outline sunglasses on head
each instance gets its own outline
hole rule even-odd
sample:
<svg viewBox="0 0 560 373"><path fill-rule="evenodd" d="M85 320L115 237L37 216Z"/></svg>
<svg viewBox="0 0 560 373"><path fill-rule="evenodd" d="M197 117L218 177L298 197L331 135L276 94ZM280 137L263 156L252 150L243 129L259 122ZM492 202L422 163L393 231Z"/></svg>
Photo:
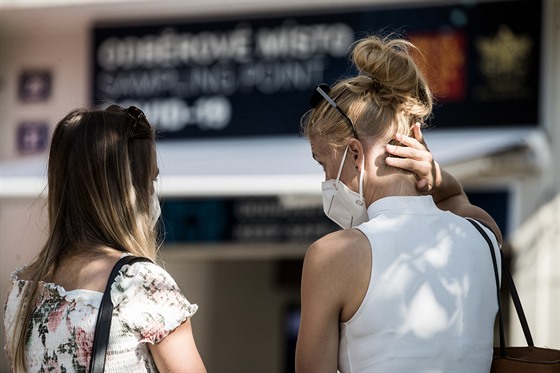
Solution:
<svg viewBox="0 0 560 373"><path fill-rule="evenodd" d="M322 83L316 87L309 101L309 103L312 108L316 108L323 99L325 100L343 116L347 122L355 138L358 139L358 135L352 122L348 116L341 110L333 99L329 95L330 90L330 86L325 83Z"/></svg>

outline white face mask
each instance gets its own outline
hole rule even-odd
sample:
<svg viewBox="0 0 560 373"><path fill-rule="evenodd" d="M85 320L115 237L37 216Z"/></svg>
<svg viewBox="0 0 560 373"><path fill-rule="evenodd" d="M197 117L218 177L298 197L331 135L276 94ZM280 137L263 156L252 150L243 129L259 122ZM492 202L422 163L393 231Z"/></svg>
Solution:
<svg viewBox="0 0 560 373"><path fill-rule="evenodd" d="M343 228L350 228L368 221L367 209L363 195L363 177L364 159L362 162L362 168L359 179L359 194L351 190L343 183L339 180L348 150L348 146L345 150L340 166L336 180L330 179L322 183L322 194L324 213L333 221Z"/></svg>
<svg viewBox="0 0 560 373"><path fill-rule="evenodd" d="M155 191L155 184L154 186L154 192L151 197L150 212L152 227L156 227L155 226L160 217L161 213L161 209L159 199L156 192Z"/></svg>

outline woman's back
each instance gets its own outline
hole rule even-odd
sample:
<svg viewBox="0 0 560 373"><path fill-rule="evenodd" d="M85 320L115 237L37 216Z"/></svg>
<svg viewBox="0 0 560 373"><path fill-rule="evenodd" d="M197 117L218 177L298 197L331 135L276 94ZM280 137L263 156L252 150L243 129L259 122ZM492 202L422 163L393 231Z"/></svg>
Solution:
<svg viewBox="0 0 560 373"><path fill-rule="evenodd" d="M440 372L488 372L491 364L494 321L497 309L496 291L492 261L487 243L475 228L464 218L438 209L430 196L420 197L388 197L377 201L368 208L369 221L357 227L368 239L372 248L373 267L368 291L359 309L349 321L341 324L339 355L339 367L342 372L382 371L386 372L421 371Z"/></svg>
<svg viewBox="0 0 560 373"><path fill-rule="evenodd" d="M119 260L106 255L88 271L80 271L79 262L61 268L55 277L56 283L40 282L38 300L33 310L28 337L26 366L29 372L48 370L52 369L70 372L86 371L89 364L95 326L103 289L112 265L107 268L107 264ZM150 353L149 345L160 341L197 311L197 306L188 302L171 277L163 268L151 263L137 263L123 266L110 291L114 307L106 366L106 372L155 372L157 369ZM5 326L7 335L11 336L24 289L31 283L19 275L25 272L20 268L12 276L12 284L6 305ZM101 274L95 274L96 268ZM12 354L8 346L8 355Z"/></svg>

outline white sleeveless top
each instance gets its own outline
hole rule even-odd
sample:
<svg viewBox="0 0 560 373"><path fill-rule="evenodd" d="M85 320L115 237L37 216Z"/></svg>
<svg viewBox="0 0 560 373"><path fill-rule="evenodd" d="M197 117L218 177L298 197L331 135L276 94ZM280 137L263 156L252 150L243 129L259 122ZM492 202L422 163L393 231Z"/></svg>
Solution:
<svg viewBox="0 0 560 373"><path fill-rule="evenodd" d="M362 303L355 315L347 322L340 324L339 369L341 373L360 372L469 372L489 372L492 356L494 321L498 309L494 274L491 256L487 242L467 219L438 209L431 196L415 197L388 197L377 201L368 208L369 221L356 227L366 235L371 245L373 264L369 287ZM497 258L500 264L499 247L492 231L483 227L492 240Z"/></svg>

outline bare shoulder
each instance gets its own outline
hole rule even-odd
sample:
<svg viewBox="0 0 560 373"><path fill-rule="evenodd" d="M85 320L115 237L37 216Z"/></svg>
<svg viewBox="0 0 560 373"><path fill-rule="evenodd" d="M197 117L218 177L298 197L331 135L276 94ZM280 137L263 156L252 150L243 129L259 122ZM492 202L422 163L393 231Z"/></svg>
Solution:
<svg viewBox="0 0 560 373"><path fill-rule="evenodd" d="M68 258L63 260L56 271L52 282L61 286L67 291L78 289L82 289L103 292L107 283L108 278L114 266L121 257L123 253L112 249L111 251L107 251L100 255L88 256L83 256Z"/></svg>
<svg viewBox="0 0 560 373"><path fill-rule="evenodd" d="M360 305L367 291L371 274L372 255L369 240L361 231L354 229L346 229L329 234L313 243L307 251L304 261L302 280L302 297L311 295L325 306L331 303L342 321L346 321L351 318Z"/></svg>
<svg viewBox="0 0 560 373"><path fill-rule="evenodd" d="M371 251L368 239L359 231L355 229L346 229L331 233L314 242L309 248L304 259L304 271L308 274L314 274L321 278L326 283L335 283L337 287L346 284L350 284L350 286L365 276L369 276L369 271L371 267Z"/></svg>
<svg viewBox="0 0 560 373"><path fill-rule="evenodd" d="M370 251L369 246L369 242L365 236L361 231L354 229L344 229L326 235L313 243L308 249L305 258L305 260L327 263L333 261L337 263L355 260L357 258Z"/></svg>

